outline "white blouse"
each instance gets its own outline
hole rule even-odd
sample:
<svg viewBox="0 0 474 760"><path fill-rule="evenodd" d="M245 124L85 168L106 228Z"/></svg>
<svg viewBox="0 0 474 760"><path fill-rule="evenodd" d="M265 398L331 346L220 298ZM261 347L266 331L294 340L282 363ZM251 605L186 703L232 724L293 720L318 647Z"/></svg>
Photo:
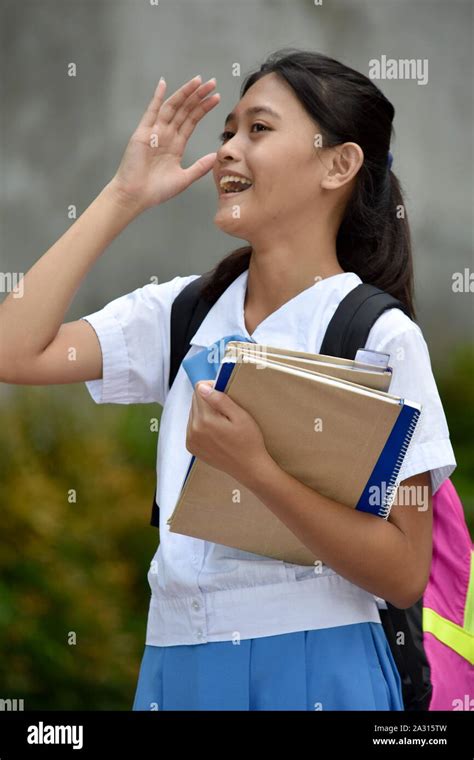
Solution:
<svg viewBox="0 0 474 760"><path fill-rule="evenodd" d="M96 331L103 353L103 378L85 383L95 403L157 403L163 406L157 449L157 501L160 507L160 543L147 573L151 592L146 638L147 645L166 646L243 639L371 621L380 622L379 607L385 607L385 602L339 575L326 565L316 568L292 564L170 532L166 522L175 506L192 456L184 446L193 390L190 380L181 365L170 392L168 388L170 357L170 311L175 296L198 275L190 275L159 284L148 284L114 300L99 311L84 317ZM420 420L400 473L400 481L429 470L434 493L456 467L449 431L432 370L427 346L420 328L398 309L389 309L377 321L369 333L366 348L390 354L393 376L389 392L423 404ZM346 272L317 281L264 319L250 337L244 322L244 303L248 274L247 269L230 285L213 306L192 339L188 357L230 334L240 334L263 344L317 354L329 322L342 298L362 281L355 273Z"/></svg>

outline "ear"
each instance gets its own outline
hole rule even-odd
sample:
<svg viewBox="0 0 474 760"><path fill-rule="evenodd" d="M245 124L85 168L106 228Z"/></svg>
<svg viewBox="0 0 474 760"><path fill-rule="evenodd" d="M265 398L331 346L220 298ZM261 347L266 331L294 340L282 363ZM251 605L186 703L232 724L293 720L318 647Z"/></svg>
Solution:
<svg viewBox="0 0 474 760"><path fill-rule="evenodd" d="M363 163L364 159L364 154L361 148L357 143L351 142L347 142L328 150L328 157L329 167L321 182L323 188L332 190L343 186L350 182L356 175Z"/></svg>

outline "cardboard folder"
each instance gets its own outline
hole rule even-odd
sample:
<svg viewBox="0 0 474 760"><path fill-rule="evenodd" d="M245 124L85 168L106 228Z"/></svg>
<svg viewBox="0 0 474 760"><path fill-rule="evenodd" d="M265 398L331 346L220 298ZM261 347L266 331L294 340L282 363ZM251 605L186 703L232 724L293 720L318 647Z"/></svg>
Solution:
<svg viewBox="0 0 474 760"><path fill-rule="evenodd" d="M345 505L386 519L394 498L399 472L421 411L421 405L385 392L312 370L308 370L246 351L234 353L230 342L215 383L216 389L224 392L252 415L261 428L267 450L282 469L318 493ZM229 546L236 549L301 565L311 565L318 559L266 505L234 478L193 456L174 511L168 521L170 531Z"/></svg>

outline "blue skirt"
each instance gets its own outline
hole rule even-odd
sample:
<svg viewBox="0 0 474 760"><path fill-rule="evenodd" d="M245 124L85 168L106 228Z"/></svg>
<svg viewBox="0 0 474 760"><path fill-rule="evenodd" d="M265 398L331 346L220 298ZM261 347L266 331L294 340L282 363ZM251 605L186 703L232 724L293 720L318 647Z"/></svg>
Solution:
<svg viewBox="0 0 474 760"><path fill-rule="evenodd" d="M356 624L242 640L239 644L229 641L164 647L146 645L141 664L133 710L241 710L363 710L404 711L400 677L381 623L368 622Z"/></svg>

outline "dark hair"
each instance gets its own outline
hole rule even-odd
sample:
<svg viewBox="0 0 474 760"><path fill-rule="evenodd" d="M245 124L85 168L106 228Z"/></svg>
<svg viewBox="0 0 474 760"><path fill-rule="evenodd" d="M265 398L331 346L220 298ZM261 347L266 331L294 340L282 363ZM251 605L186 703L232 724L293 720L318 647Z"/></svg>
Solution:
<svg viewBox="0 0 474 760"><path fill-rule="evenodd" d="M403 302L414 320L413 267L409 226L406 216L400 183L388 165L388 154L393 131L394 107L369 78L336 60L318 53L290 48L285 48L272 53L258 70L248 75L241 88L241 99L252 85L265 75L275 73L288 83L311 118L317 123L324 147L330 147L350 141L358 144L363 150L364 160L357 174L353 192L349 200L336 239L336 251L339 264L344 271L353 271L365 282L375 285ZM235 278L249 267L252 246L244 246L233 251L206 274L202 291L202 296L214 302Z"/></svg>

